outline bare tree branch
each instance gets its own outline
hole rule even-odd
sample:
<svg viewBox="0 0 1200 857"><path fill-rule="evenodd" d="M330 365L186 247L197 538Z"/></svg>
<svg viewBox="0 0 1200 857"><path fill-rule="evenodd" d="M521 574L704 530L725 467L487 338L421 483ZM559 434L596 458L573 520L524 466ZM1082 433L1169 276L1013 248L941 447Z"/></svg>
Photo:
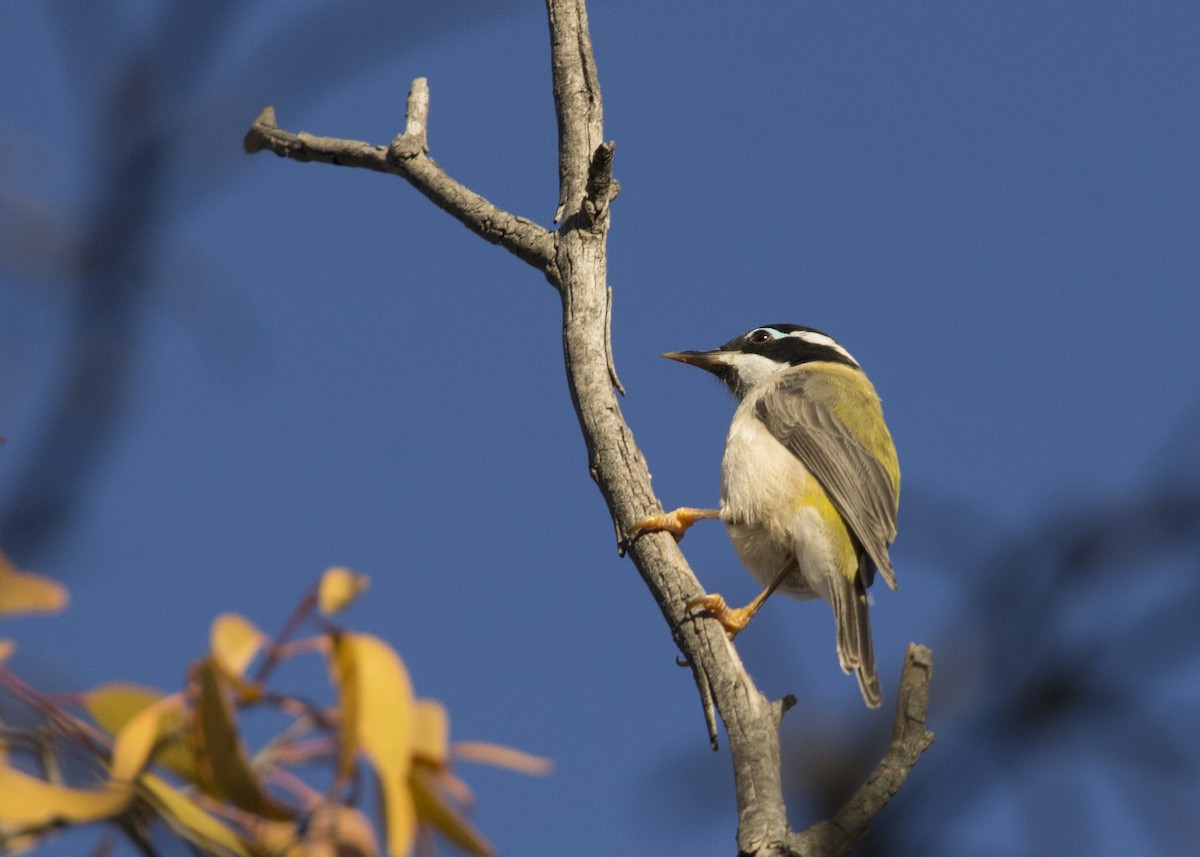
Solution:
<svg viewBox="0 0 1200 857"><path fill-rule="evenodd" d="M550 29L554 97L558 122L560 187L556 234L502 211L448 177L427 155L428 92L423 78L415 81L409 100L406 131L387 147L281 131L267 107L246 136L247 151L269 149L284 157L368 168L398 174L477 234L503 246L543 272L560 292L563 308L563 346L569 388L587 447L589 471L610 507L620 552L627 550L659 606L697 682L713 748L717 739L713 707L720 713L729 737L739 818L738 845L741 854L841 855L865 834L868 824L901 784L932 737L924 728L931 656L923 647L910 647L902 682L893 744L865 785L835 817L799 834L790 832L781 789L779 723L794 698L769 702L756 688L719 624L687 616L685 604L703 591L675 542L667 533L652 533L627 544L624 536L636 522L663 509L651 488L649 471L619 408L609 335L610 295L606 277L606 244L610 204L620 190L612 175L614 143L604 143L601 93L592 50L584 0L546 0Z"/></svg>
<svg viewBox="0 0 1200 857"><path fill-rule="evenodd" d="M552 71L559 139L560 197L554 220L559 223L567 209L581 200L586 187L592 155L603 140L603 116L601 95L584 2L546 1L550 33Z"/></svg>
<svg viewBox="0 0 1200 857"><path fill-rule="evenodd" d="M926 727L928 696L932 670L932 653L927 647L911 643L907 651L901 679L892 739L888 750L863 785L831 819L819 822L793 839L796 854L843 855L867 833L870 822L897 792L922 753L932 745L934 736Z"/></svg>
<svg viewBox="0 0 1200 857"><path fill-rule="evenodd" d="M554 234L530 220L502 211L483 197L455 181L427 154L426 123L428 112L428 88L424 77L413 82L405 133L397 137L389 147L375 146L364 142L316 136L304 132L294 133L278 128L273 107L268 106L261 112L244 139L244 148L251 154L267 149L280 156L303 162L308 161L358 167L401 176L438 206L457 219L470 230L491 243L500 245L548 276L553 257Z"/></svg>

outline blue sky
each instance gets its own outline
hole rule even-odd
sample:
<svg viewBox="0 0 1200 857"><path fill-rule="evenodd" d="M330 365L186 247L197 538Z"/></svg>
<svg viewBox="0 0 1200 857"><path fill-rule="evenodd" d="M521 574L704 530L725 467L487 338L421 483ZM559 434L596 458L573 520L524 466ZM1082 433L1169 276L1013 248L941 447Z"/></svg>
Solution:
<svg viewBox="0 0 1200 857"><path fill-rule="evenodd" d="M5 546L19 563L65 580L74 598L65 617L14 622L15 669L51 689L82 689L118 677L174 688L218 612L237 609L272 630L326 565L345 564L372 575L372 590L346 621L389 639L407 660L419 692L447 702L455 736L505 742L557 759L550 781L472 768L480 826L506 854L731 853L734 828L727 756L709 753L691 676L674 666L671 638L629 561L619 560L562 379L558 296L525 264L472 236L395 177L243 154L240 138L263 105L274 104L281 127L386 144L401 128L409 81L430 79L430 153L453 175L503 208L549 226L558 195L545 16L540 3L358 3L334 13L315 3L219 4L189 23L173 3L9 3L1 9L0 159L0 501L6 514L30 500L14 486L48 486L74 503L47 540ZM885 697L892 700L905 642L931 642L945 692L930 714L939 753L970 759L971 733L955 731L991 679L978 653L994 622L973 612L1006 546L1035 544L1049 523L1109 513L1171 476L1194 488L1191 430L1200 386L1196 273L1200 268L1200 9L1187 2L641 3L611 1L589 9L620 194L608 243L616 367L628 393L622 405L666 506L712 504L732 400L709 376L657 358L662 350L711 347L759 323L800 322L836 335L875 380L899 451L904 483L894 560L902 590L876 593L873 620ZM1101 830L1094 854L1155 853L1127 793L1117 794L1097 759L1063 739L1010 778L977 785L979 801L938 822L937 838L967 853L1030 854L1050 840L1062 854ZM779 600L739 640L739 651L766 693L801 697L787 740L886 741L890 714L868 712L836 665L828 608ZM67 449L40 480L38 449L68 373L82 293L127 288L121 319L100 338L129 362L101 396L121 403L111 420L83 409ZM755 592L718 525L696 527L683 545L703 584L738 601ZM1197 638L1189 635L1172 676L1142 689L1146 707L1195 723ZM1138 597L1120 582L1068 590L1084 642ZM1057 770L1056 800L1089 806L1046 830L1022 803L1047 765ZM1172 569L1195 568L1195 553L1158 558L1145 588L1170 588ZM887 812L908 813L939 784L924 780ZM792 825L812 822L814 809L793 801ZM1194 766L1182 794L1197 795Z"/></svg>

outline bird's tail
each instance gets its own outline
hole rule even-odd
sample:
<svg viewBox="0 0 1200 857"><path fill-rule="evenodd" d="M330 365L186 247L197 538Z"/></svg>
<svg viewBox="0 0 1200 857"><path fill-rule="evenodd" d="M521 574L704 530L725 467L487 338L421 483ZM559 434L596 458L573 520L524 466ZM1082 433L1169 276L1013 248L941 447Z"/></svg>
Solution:
<svg viewBox="0 0 1200 857"><path fill-rule="evenodd" d="M860 583L860 574L853 581L837 573L831 587L832 603L835 615L838 657L842 670L847 673L855 672L865 704L871 708L878 708L883 701L876 667L866 594Z"/></svg>

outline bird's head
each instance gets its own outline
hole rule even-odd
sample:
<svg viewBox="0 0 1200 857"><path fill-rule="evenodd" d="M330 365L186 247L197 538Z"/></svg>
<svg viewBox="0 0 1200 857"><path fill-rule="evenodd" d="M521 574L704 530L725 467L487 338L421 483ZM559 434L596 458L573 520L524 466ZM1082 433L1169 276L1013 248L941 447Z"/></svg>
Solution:
<svg viewBox="0 0 1200 857"><path fill-rule="evenodd" d="M720 378L740 400L758 384L780 371L809 362L823 361L837 363L862 371L856 360L831 336L813 328L789 324L773 324L755 328L710 351L676 351L664 353L663 357L705 369Z"/></svg>

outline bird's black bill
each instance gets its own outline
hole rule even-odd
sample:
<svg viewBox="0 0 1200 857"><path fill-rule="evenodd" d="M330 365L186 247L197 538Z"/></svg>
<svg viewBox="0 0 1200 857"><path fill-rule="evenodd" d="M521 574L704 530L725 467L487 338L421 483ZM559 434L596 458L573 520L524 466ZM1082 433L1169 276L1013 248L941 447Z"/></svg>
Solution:
<svg viewBox="0 0 1200 857"><path fill-rule="evenodd" d="M674 351L663 353L662 357L712 371L716 368L725 365L725 361L721 359L723 352L717 351Z"/></svg>

